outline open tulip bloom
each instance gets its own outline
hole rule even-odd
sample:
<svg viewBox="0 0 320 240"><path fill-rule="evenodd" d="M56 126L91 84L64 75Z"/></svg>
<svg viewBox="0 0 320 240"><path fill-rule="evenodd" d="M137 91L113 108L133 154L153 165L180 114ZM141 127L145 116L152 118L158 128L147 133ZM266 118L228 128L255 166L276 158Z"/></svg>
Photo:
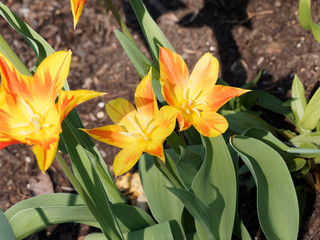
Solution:
<svg viewBox="0 0 320 240"><path fill-rule="evenodd" d="M106 110L110 118L117 125L110 125L98 128L88 130L82 129L92 137L98 140L123 149L115 158L113 166L113 170L116 176L124 173L131 169L139 159L142 153L145 152L157 157L164 162L165 158L163 147L163 143L167 137L171 134L175 127L177 112L173 107L165 106L159 110L152 87L151 70L144 79L138 84L135 94L135 102L137 109L127 100L120 98L111 101L106 104Z"/></svg>
<svg viewBox="0 0 320 240"><path fill-rule="evenodd" d="M192 125L196 128L198 132L205 136L212 137L218 136L226 131L228 127L228 121L223 117L216 111L232 98L248 92L248 90L238 88L219 85L215 85L218 78L219 65L218 60L209 53L204 54L197 63L190 77L189 72L185 62L181 56L166 48L161 47L159 60L160 68L160 80L162 87L162 93L168 104L179 111L177 117L181 132L187 129Z"/></svg>
<svg viewBox="0 0 320 240"><path fill-rule="evenodd" d="M75 29L78 22L82 12L84 4L86 0L70 0L71 6L71 10L73 15L74 27Z"/></svg>
<svg viewBox="0 0 320 240"><path fill-rule="evenodd" d="M43 172L46 171L53 161L58 145L59 139L59 135L62 131L61 124L64 119L71 110L79 104L93 98L105 94L86 90L68 91L61 90L68 75L71 59L71 51L60 51L52 54L43 60L36 71L33 77L21 74L5 56L0 53L1 86L0 89L0 149L15 143L22 143L33 146L32 150L36 156L39 167Z"/></svg>

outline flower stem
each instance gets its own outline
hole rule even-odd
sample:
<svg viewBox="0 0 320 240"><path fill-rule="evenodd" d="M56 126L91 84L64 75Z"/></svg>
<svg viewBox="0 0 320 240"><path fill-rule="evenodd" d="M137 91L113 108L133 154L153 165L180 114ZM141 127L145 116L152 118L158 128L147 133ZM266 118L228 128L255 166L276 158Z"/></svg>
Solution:
<svg viewBox="0 0 320 240"><path fill-rule="evenodd" d="M80 184L71 170L65 160L57 150L55 157L59 164L62 169L71 183L75 190L76 190L83 200L85 200L85 198L87 195Z"/></svg>

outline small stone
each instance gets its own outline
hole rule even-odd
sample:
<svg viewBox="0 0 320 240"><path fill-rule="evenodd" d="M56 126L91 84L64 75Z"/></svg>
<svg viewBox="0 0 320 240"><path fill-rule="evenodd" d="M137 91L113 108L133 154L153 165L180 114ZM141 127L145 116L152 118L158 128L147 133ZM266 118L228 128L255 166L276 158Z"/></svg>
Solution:
<svg viewBox="0 0 320 240"><path fill-rule="evenodd" d="M98 105L99 108L103 108L105 105L105 103L103 102L99 102Z"/></svg>
<svg viewBox="0 0 320 240"><path fill-rule="evenodd" d="M281 7L282 5L281 1L277 1L279 0L275 1L274 6L277 7Z"/></svg>
<svg viewBox="0 0 320 240"><path fill-rule="evenodd" d="M105 113L101 111L99 111L96 116L97 116L97 118L101 119L105 117Z"/></svg>

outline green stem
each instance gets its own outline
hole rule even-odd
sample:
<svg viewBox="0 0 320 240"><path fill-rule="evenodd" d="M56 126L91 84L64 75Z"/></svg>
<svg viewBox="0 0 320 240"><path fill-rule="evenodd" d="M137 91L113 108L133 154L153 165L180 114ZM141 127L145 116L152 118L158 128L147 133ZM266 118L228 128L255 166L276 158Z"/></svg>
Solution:
<svg viewBox="0 0 320 240"><path fill-rule="evenodd" d="M119 13L114 6L111 0L104 0L104 2L108 7L111 11L113 15L120 27L123 33L136 45L138 45L137 44L131 34L129 30ZM97 0L99 4L102 8L105 8L101 0ZM107 15L107 10L106 13Z"/></svg>
<svg viewBox="0 0 320 240"><path fill-rule="evenodd" d="M88 197L87 195L80 184L71 170L65 160L57 150L55 157L58 162L60 166L71 183L72 185L84 201Z"/></svg>
<svg viewBox="0 0 320 240"><path fill-rule="evenodd" d="M10 62L17 68L20 73L28 76L32 76L32 75L28 69L22 62L6 41L0 33L0 52L7 57Z"/></svg>

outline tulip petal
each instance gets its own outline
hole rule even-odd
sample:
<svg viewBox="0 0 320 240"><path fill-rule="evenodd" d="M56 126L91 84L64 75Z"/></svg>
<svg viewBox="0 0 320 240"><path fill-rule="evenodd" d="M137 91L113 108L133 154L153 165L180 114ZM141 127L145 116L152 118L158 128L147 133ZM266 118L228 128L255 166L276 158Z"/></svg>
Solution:
<svg viewBox="0 0 320 240"><path fill-rule="evenodd" d="M153 90L152 85L152 71L150 70L148 74L143 78L137 87L135 93L135 103L138 111L140 115L143 119L145 123L147 123L156 116L159 110Z"/></svg>
<svg viewBox="0 0 320 240"><path fill-rule="evenodd" d="M141 133L142 125L142 121L137 111L131 103L124 99L120 98L117 98L119 99L109 101L106 105L106 110L110 118L116 125L120 125L125 131L139 134Z"/></svg>
<svg viewBox="0 0 320 240"><path fill-rule="evenodd" d="M198 132L204 136L211 137L215 137L220 135L226 131L228 127L228 123L226 119L224 117L219 114L215 112L202 112L200 118L197 114L193 114L192 119L193 117L193 125L198 131Z"/></svg>
<svg viewBox="0 0 320 240"><path fill-rule="evenodd" d="M70 0L72 13L73 15L74 25L74 27L75 29L78 22L83 9L84 4L86 0Z"/></svg>
<svg viewBox="0 0 320 240"><path fill-rule="evenodd" d="M58 112L60 112L60 121L61 123L71 110L80 104L84 102L99 96L105 95L107 93L103 93L86 90L81 90L67 91L61 90L57 104Z"/></svg>
<svg viewBox="0 0 320 240"><path fill-rule="evenodd" d="M1 53L0 54L0 61L1 83L1 92L16 95L21 97L22 98L28 97L30 94L30 90L29 90L33 83L33 77L29 76L22 75L6 57Z"/></svg>
<svg viewBox="0 0 320 240"><path fill-rule="evenodd" d="M205 53L199 60L193 70L189 79L188 87L190 90L190 95L192 96L196 96L198 95L201 90L203 95L204 94L205 94L207 90L214 86L215 85L218 78L219 63L218 60L209 53Z"/></svg>
<svg viewBox="0 0 320 240"><path fill-rule="evenodd" d="M206 108L210 111L216 111L232 98L235 97L239 96L247 92L252 91L250 90L249 90L238 88L220 85L215 85L207 95L202 98L202 101L206 102L209 104Z"/></svg>
<svg viewBox="0 0 320 240"><path fill-rule="evenodd" d="M68 75L70 66L72 52L70 50L68 51L62 51L56 52L52 54L46 58L41 62L34 75L34 82L31 89L33 96L36 100L32 103L41 101L42 103L46 99L50 103L56 99L61 90Z"/></svg>
<svg viewBox="0 0 320 240"><path fill-rule="evenodd" d="M184 61L181 56L177 54L166 48L161 47L160 50L159 62L160 68L160 80L162 87L162 93L168 104L172 106L179 107L183 98L184 89L187 87L189 76L189 72L185 62Z"/></svg>
<svg viewBox="0 0 320 240"><path fill-rule="evenodd" d="M139 159L145 148L145 144L138 144L134 143L120 151L118 155L116 157L113 164L113 170L115 174L115 176L118 176L130 170L136 163Z"/></svg>
<svg viewBox="0 0 320 240"><path fill-rule="evenodd" d="M58 146L59 139L56 139L58 140L52 143L49 143L43 146L41 145L34 145L32 149L36 157L40 170L44 173L49 167L52 163L54 159Z"/></svg>
<svg viewBox="0 0 320 240"><path fill-rule="evenodd" d="M95 139L120 148L124 148L132 144L137 141L137 139L134 135L124 131L120 126L116 125L107 125L109 126L98 127L100 128L88 129L80 129Z"/></svg>
<svg viewBox="0 0 320 240"><path fill-rule="evenodd" d="M160 140L156 139L157 140L152 140L147 143L145 152L149 153L149 154L157 157L163 161L164 162L165 162L165 158L163 146L163 143L165 139Z"/></svg>
<svg viewBox="0 0 320 240"><path fill-rule="evenodd" d="M153 139L164 139L172 133L175 127L176 123L176 119L178 111L174 108L169 106L165 106L161 108L157 117L149 128L152 127L152 129L149 136Z"/></svg>
<svg viewBox="0 0 320 240"><path fill-rule="evenodd" d="M189 116L185 114L184 114L181 112L179 112L177 116L177 120L179 125L179 131L183 131L188 129L192 124L192 123Z"/></svg>

